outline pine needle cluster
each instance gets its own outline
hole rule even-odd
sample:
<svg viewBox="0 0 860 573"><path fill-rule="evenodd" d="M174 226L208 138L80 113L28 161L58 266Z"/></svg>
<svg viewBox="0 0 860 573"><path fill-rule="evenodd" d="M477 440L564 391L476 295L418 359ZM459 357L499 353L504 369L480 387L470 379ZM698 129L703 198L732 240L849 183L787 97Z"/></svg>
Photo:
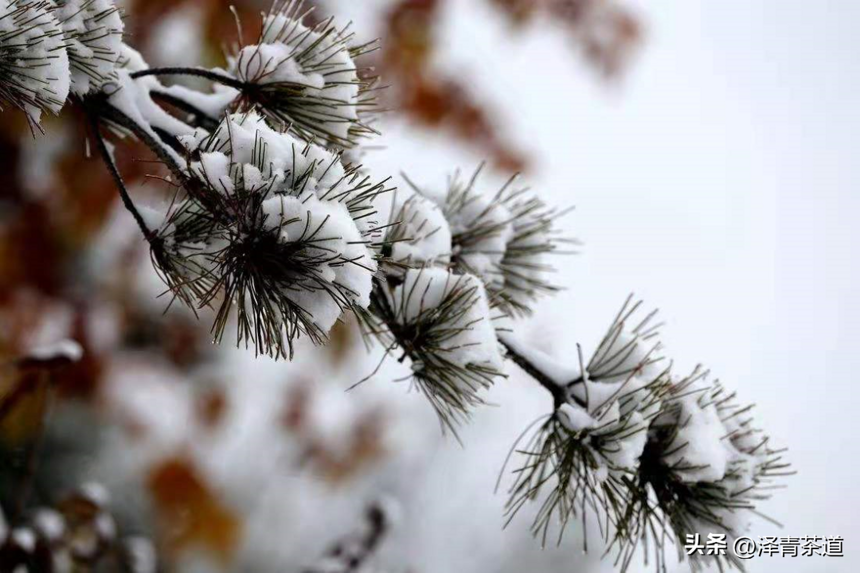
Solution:
<svg viewBox="0 0 860 573"><path fill-rule="evenodd" d="M71 92L80 95L96 90L115 77L116 65L120 58L124 26L119 8L110 0L57 0L56 16L62 28L66 43L71 74Z"/></svg>
<svg viewBox="0 0 860 573"><path fill-rule="evenodd" d="M156 234L152 257L166 282L179 299L198 308L215 308L214 339L221 340L230 325L235 324L235 340L274 357L292 357L294 340L303 335L318 343L326 340L328 330L343 313L368 304L383 231L377 227L373 200L386 190L384 183L374 183L356 167L343 168L338 155L269 128L257 114L240 114L227 117L215 131L184 139L190 151L190 177L181 191L186 195L169 209Z"/></svg>
<svg viewBox="0 0 860 573"><path fill-rule="evenodd" d="M478 275L485 284L494 307L511 316L522 316L530 314L534 302L543 296L555 293L559 290L548 278L554 269L547 259L547 255L561 254L560 246L570 241L560 236L556 223L568 211L551 208L528 188L517 184L519 177L515 174L497 191L488 194L479 188L481 165L467 181L457 172L449 180L447 191L440 193L421 188L409 181L415 192L436 202L443 212L448 228L441 232L451 235L451 263L460 273Z"/></svg>
<svg viewBox="0 0 860 573"><path fill-rule="evenodd" d="M340 148L352 148L363 138L376 134L367 119L378 107L376 92L377 79L371 69L361 69L355 64L358 58L376 49L376 42L354 45L355 36L349 25L339 28L332 17L314 25L305 24L312 10L300 0L277 1L263 17L261 33L254 44L236 47L229 58L229 72L243 82L238 110L258 109L275 124L293 132L306 140Z"/></svg>
<svg viewBox="0 0 860 573"><path fill-rule="evenodd" d="M375 293L369 312L365 314L365 328L368 333L377 337L386 345L386 353L403 352L399 360L410 359L412 373L410 378L432 405L444 427L455 433L457 424L465 420L472 408L484 404L480 392L504 375L501 356L490 316L490 309L482 283L473 275L460 275L438 268L408 269L401 284L390 290L380 286Z"/></svg>
<svg viewBox="0 0 860 573"><path fill-rule="evenodd" d="M613 543L623 570L627 569L639 545L644 546L652 555L657 568L664 567L666 548L674 545L680 557L688 535L725 534L730 545L735 538L746 533L755 517L765 517L756 509L759 503L770 498L772 491L779 488L778 479L793 474L783 454L785 450L772 448L769 436L754 426L751 405L743 406L738 403L735 393L728 393L718 381L708 382L708 372L697 367L691 374L674 382L660 415L653 423L642 455L639 475L625 480L630 500L620 518ZM710 413L722 432L715 441L726 452L718 463L706 461L699 452L708 447L708 439L693 440L689 429L704 412ZM700 555L696 553L688 557L692 569L700 570L712 564L722 570L729 568L743 569L743 563L730 550L724 555Z"/></svg>
<svg viewBox="0 0 860 573"><path fill-rule="evenodd" d="M558 538L559 542L568 524L579 517L584 521L588 511L602 518L601 533L606 537L626 504L625 479L636 475L649 426L658 414L669 388L668 369L663 367L656 338L659 325L653 324L654 312L630 327L641 303L631 304L628 300L586 365L580 364L580 375L564 384L568 399L543 421L531 435L525 446L517 451L522 463L515 472L516 477L510 489L506 511L510 521L527 503L542 499L531 529L546 545L551 526L559 523Z"/></svg>
<svg viewBox="0 0 860 573"><path fill-rule="evenodd" d="M507 511L509 521L530 502L539 502L531 530L546 543L552 526L557 526L559 543L568 524L580 518L585 529L589 512L597 518L601 538L616 555L616 564L626 571L642 546L659 571L665 568L667 547L675 545L681 558L687 535L724 533L730 542L747 531L753 518L761 515L755 506L769 497L776 478L791 474L780 450L771 449L769 438L754 426L749 407L738 406L735 394L728 394L718 382L708 383L707 372L699 368L679 380L671 374L671 365L663 365L653 312L631 329L627 327L640 303L631 306L629 299L580 375L565 386L570 399L543 420L517 454L522 461L509 492ZM729 551L723 556L690 556L691 565L696 571L711 561L720 567L742 568L743 563Z"/></svg>
<svg viewBox="0 0 860 573"><path fill-rule="evenodd" d="M36 128L43 113L58 113L63 106L69 92L69 61L62 28L55 15L55 6L47 0L0 0L0 110L6 107L13 107L24 111L32 125Z"/></svg>

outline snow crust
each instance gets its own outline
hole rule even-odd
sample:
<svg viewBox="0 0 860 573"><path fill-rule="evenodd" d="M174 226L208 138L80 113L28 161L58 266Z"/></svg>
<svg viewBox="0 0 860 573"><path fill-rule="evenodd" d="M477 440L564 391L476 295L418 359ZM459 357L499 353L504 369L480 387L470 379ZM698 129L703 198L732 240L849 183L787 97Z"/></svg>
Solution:
<svg viewBox="0 0 860 573"><path fill-rule="evenodd" d="M227 151L217 151L206 153L212 171L206 175L214 180L231 175L226 168L232 164L247 164L256 168L259 175L251 171L262 182L274 182L278 188L290 188L310 171L305 188L312 190L323 200L330 190L343 181L345 170L337 155L315 144L309 144L289 134L273 129L263 117L255 112L230 115L213 134L201 129L179 138L190 151L207 141L227 146ZM261 141L265 147L265 164L262 170L255 164L260 162L257 155ZM203 166L192 166L192 171L199 175L203 174Z"/></svg>
<svg viewBox="0 0 860 573"><path fill-rule="evenodd" d="M220 118L240 94L239 91L231 87L220 84L214 84L211 93L205 93L179 84L175 84L170 86L162 86L159 91L162 93L176 97L192 105L200 111L213 118Z"/></svg>
<svg viewBox="0 0 860 573"><path fill-rule="evenodd" d="M566 429L574 434L586 434L593 439L586 443L595 450L594 476L598 481L636 471L647 441L650 423L660 412L665 389L668 382L661 367L651 362L654 344L619 323L615 325L598 348L582 376L568 379L567 383L577 380L569 389L569 400L559 408L559 419ZM595 447L595 438L600 447ZM593 366L597 372L589 371Z"/></svg>
<svg viewBox="0 0 860 573"><path fill-rule="evenodd" d="M235 70L240 79L253 83L276 84L289 84L321 90L325 87L325 80L320 73L304 73L301 67L293 57L294 49L288 45L276 43L260 43L262 44L248 46L242 49L235 58Z"/></svg>
<svg viewBox="0 0 860 573"><path fill-rule="evenodd" d="M678 467L675 473L685 481L693 483L700 482L715 482L722 479L735 452L729 441L725 439L726 430L714 404L700 405L698 396L686 396L678 402L681 427L676 437L667 448L670 454L664 457L664 461L668 467Z"/></svg>
<svg viewBox="0 0 860 573"><path fill-rule="evenodd" d="M663 457L666 465L680 467L675 471L683 480L692 483L706 482L719 483L731 494L740 494L754 485L759 465L767 459L769 452L761 433L750 428L748 419L741 415L735 415L736 408L720 409L720 405L725 397L719 385L704 388L700 385L678 401L678 415L679 432L667 449L670 453Z"/></svg>
<svg viewBox="0 0 860 573"><path fill-rule="evenodd" d="M593 473L599 482L612 475L618 476L636 470L648 439L648 428L652 418L660 408L660 401L655 399L654 391L647 387L652 381L633 376L629 381L610 383L587 380L579 384L587 387L589 398L587 408L571 402L563 404L559 409L560 421L572 434L585 433L593 437L602 437L600 448L595 450L595 459L597 466Z"/></svg>
<svg viewBox="0 0 860 573"><path fill-rule="evenodd" d="M558 385L563 386L581 377L582 372L577 364L573 365L564 364L532 344L528 343L511 331L499 331L498 336L503 342L538 368Z"/></svg>
<svg viewBox="0 0 860 573"><path fill-rule="evenodd" d="M684 396L673 402L676 407L661 415L664 423L667 417L673 417L678 426L677 435L667 447L662 461L682 480L691 484L711 484L722 489L732 504L727 507L713 507L714 518L731 539L750 531L755 513L747 510L760 498L759 485L764 472L764 467L773 455L763 434L750 426L751 421L725 392L720 384L697 380L695 384L684 386ZM710 520L694 520L694 526L699 533L713 533L715 526Z"/></svg>
<svg viewBox="0 0 860 573"><path fill-rule="evenodd" d="M319 279L348 290L350 302L362 308L368 308L372 288L372 277L376 269L376 261L362 241L362 237L345 206L336 202L321 200L309 191L299 197L276 195L267 200L262 207L267 217L264 224L267 228L277 230L283 243L299 242L306 238L308 229L323 228L314 248L320 257L328 259L326 251L338 254L338 258L320 267ZM343 309L339 302L330 296L323 296L319 293L292 288L287 291L287 296L309 311L316 325L327 333L342 313ZM361 264L349 263L345 261L356 261Z"/></svg>
<svg viewBox="0 0 860 573"><path fill-rule="evenodd" d="M452 241L451 258L462 271L479 276L484 282L494 305L509 311L525 311L541 292L554 290L547 282L546 275L551 269L544 263L545 255L555 249L552 223L557 214L526 189L514 187L516 178L511 178L499 191L485 194L478 184L479 171L468 181L463 182L458 174L448 182L447 188L418 188L413 185L415 191L441 208L448 224Z"/></svg>

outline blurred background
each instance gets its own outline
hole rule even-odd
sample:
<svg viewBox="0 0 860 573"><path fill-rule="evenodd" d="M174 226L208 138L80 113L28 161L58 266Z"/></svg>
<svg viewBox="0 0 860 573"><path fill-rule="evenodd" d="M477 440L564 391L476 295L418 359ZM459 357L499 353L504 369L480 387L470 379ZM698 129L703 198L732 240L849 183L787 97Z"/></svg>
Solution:
<svg viewBox="0 0 860 573"><path fill-rule="evenodd" d="M519 170L550 204L576 206L562 225L584 244L579 254L557 259L557 283L568 287L520 326L524 335L563 359L573 355L576 342L591 350L630 291L661 310L668 353L683 371L701 361L743 400L757 403L758 423L789 451L797 472L763 509L784 528L762 521L752 535L844 536L845 558L759 558L748 561L748 571L856 571L860 562L853 544L860 505L855 380L860 362L855 347L860 320L856 262L859 168L854 149L860 129L855 103L860 70L854 29L860 4L838 3L590 0L325 0L318 12L353 21L360 39L382 38L382 49L371 57L388 88L378 137L362 159L378 179L404 172L421 184L441 187L450 173L488 162L487 190ZM441 435L435 416L422 396L410 391L396 362L350 393L343 391L373 370L380 354L367 352L352 323L338 327L326 349L301 348L290 364L209 343L206 322L168 303L145 248L101 163L88 157L81 119L70 113L45 125L47 134L33 139L19 114L0 114L0 352L7 360L67 337L83 344L84 359L53 374L6 368L0 379L0 493L7 522L25 505L62 506L74 490L112 516L121 535L150 539L164 571L304 571L361 524L366 506L383 499L396 517L374 564L383 572L615 571L593 527L587 556L578 530L545 551L530 536L526 514L502 530L504 495L492 491L508 450L523 429L552 406L548 398L515 370L487 396L494 405L478 412L458 441ZM126 1L127 42L142 51L151 65L223 65L222 45L236 38L227 0ZM145 149L129 145L117 157L141 201L165 196L164 185L143 177L154 169ZM259 2L235 0L250 36L258 27ZM95 539L114 535L94 525ZM92 494L94 481L110 496Z"/></svg>

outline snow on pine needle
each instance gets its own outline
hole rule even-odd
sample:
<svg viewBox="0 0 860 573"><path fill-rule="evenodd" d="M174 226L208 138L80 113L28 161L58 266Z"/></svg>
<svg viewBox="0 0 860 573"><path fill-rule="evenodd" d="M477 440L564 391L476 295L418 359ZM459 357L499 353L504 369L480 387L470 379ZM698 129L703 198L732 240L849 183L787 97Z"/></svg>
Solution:
<svg viewBox="0 0 860 573"><path fill-rule="evenodd" d="M387 235L387 259L394 274L405 269L436 265L447 267L451 259L452 239L450 227L441 208L434 202L417 193L409 196L404 200L402 194L397 193L392 211L391 222Z"/></svg>
<svg viewBox="0 0 860 573"><path fill-rule="evenodd" d="M363 138L377 133L366 122L367 116L377 109L375 91L376 79L369 70L358 69L356 59L376 48L376 42L353 46L354 34L347 27L337 28L332 18L312 26L305 23L312 9L307 9L301 0L276 1L268 13L264 13L260 36L254 44L237 46L228 59L228 72L244 83L239 104L239 111L257 107L271 120L280 124L307 140L341 148L352 148Z"/></svg>
<svg viewBox="0 0 860 573"><path fill-rule="evenodd" d="M478 189L478 181L482 170L480 166L469 180L464 181L458 171L449 181L447 191L442 193L420 188L407 179L414 191L437 202L443 210L452 238L452 263L460 272L478 275L484 282L493 305L508 314L520 316L530 314L532 303L541 296L554 293L558 290L547 277L554 269L546 261L546 254L559 254L558 246L567 241L559 237L555 222L567 212L549 207L527 188L517 186L518 175L514 175L496 193L485 193Z"/></svg>
<svg viewBox="0 0 860 573"><path fill-rule="evenodd" d="M0 0L0 110L10 106L24 111L32 127L37 129L43 113L59 114L68 96L71 79L66 42L52 3L45 0Z"/></svg>
<svg viewBox="0 0 860 573"><path fill-rule="evenodd" d="M214 336L220 341L231 324L235 324L237 341L274 357L292 356L293 340L304 334L317 343L325 341L328 331L346 310L368 307L383 234L377 226L373 201L386 190L384 183L373 183L355 167L344 168L338 155L271 128L263 117L250 113L229 115L212 134L200 130L194 135L179 138L188 149L191 159L184 199L175 202L159 224L152 259L177 297L198 307L215 306Z"/></svg>
<svg viewBox="0 0 860 573"><path fill-rule="evenodd" d="M657 353L660 347L656 340L657 328L653 312L637 322L633 317L642 304L628 299L586 366L582 362L569 381L562 384L568 398L531 433L525 445L518 453L522 461L510 490L506 513L510 521L528 503L541 500L532 525L532 531L546 543L551 523L560 523L559 542L567 524L590 509L606 519L601 528L606 536L626 505L625 478L637 475L639 460L646 443L649 425L658 414L668 389L668 368L663 367Z"/></svg>
<svg viewBox="0 0 860 573"><path fill-rule="evenodd" d="M665 561L664 553L668 545L676 544L679 556L685 558L683 550L687 535L726 534L730 546L734 539L749 532L754 518L763 516L756 508L758 503L769 498L773 490L779 487L775 480L793 473L781 454L785 451L772 448L769 437L754 425L751 406L740 406L734 393L728 393L718 381L709 382L707 372L698 366L689 376L674 380L659 415L651 426L637 478L626 480L630 501L620 521L614 543L623 570L627 569L637 547L641 545L651 551L658 569ZM728 566L743 570L743 562L729 552L722 556L696 555L687 556L693 569L700 570L714 563L722 570Z"/></svg>
<svg viewBox="0 0 860 573"><path fill-rule="evenodd" d="M112 0L58 0L55 15L60 23L65 36L71 72L71 92L78 95L84 95L98 89L115 76L115 69L122 51L122 37L124 26L120 12Z"/></svg>
<svg viewBox="0 0 860 573"><path fill-rule="evenodd" d="M503 375L503 359L491 319L491 313L482 282L476 276L456 274L440 267L407 270L402 282L390 292L376 292L369 312L383 324L372 323L368 328L387 344L386 355L401 350L401 360L410 359L412 373L410 378L431 403L444 427L456 433L456 424L466 418L472 408L484 403L479 393Z"/></svg>
<svg viewBox="0 0 860 573"><path fill-rule="evenodd" d="M567 373L569 382L559 381L568 398L545 419L539 420L536 432L529 428L514 447L522 462L515 474L506 511L510 521L527 503L539 503L531 528L546 543L551 524L559 524L558 541L571 521L591 510L598 516L602 537L625 572L641 546L661 571L665 564L666 546L674 544L682 551L687 534L725 533L729 540L748 532L759 501L769 497L775 479L790 473L781 451L771 448L769 438L753 425L750 406L742 406L718 382L707 383L707 373L700 368L684 378L676 378L662 357L655 312L639 319L635 317L642 304L629 298L586 365L580 357L579 370L559 367L550 370ZM691 566L697 570L714 560L721 569L727 566L742 568L742 562L731 556L691 556ZM517 450L517 445L528 436L525 446Z"/></svg>

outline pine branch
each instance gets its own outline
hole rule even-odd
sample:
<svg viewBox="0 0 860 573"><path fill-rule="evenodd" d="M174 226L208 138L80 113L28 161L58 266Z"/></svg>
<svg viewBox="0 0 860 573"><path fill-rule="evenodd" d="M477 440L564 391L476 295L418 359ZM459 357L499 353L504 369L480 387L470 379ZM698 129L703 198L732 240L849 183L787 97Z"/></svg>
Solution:
<svg viewBox="0 0 860 573"><path fill-rule="evenodd" d="M506 357L516 364L537 383L552 395L555 410L571 400L582 407L586 407L586 402L580 397L568 392L570 387L583 381L581 377L565 383L559 383L510 343L505 341L503 337L499 337L500 343L506 348ZM384 324L384 328L393 340L394 344L404 352L400 360L408 357L413 360L422 361L422 349L417 347L407 331L397 320L397 311L392 306L386 295L380 291L379 284L371 296L370 312ZM371 326L367 329L374 334L379 334L380 327ZM391 350L391 344L386 341L385 346ZM449 428L453 430L453 426L449 424Z"/></svg>
<svg viewBox="0 0 860 573"><path fill-rule="evenodd" d="M159 76L178 75L203 78L241 91L247 89L247 83L230 76L204 68L182 67L162 67L160 68L150 68L129 74L132 79L136 79L148 76Z"/></svg>
<svg viewBox="0 0 860 573"><path fill-rule="evenodd" d="M116 185L124 206L131 214L143 234L145 239L149 242L153 241L154 233L148 226L129 195L127 188L116 164L107 147L104 139L100 131L100 125L98 117L88 109L87 114L93 137L97 148Z"/></svg>
<svg viewBox="0 0 860 573"><path fill-rule="evenodd" d="M564 525L588 511L600 512L603 536L618 550L624 571L638 546L652 542L662 563L663 540L680 539L706 524L734 536L736 511L757 513L754 503L767 498L771 479L787 475L788 465L754 424L748 410L698 369L680 381L656 365L662 359L652 312L636 323L630 319L642 304L629 298L586 365L579 350L579 369L559 366L493 326L491 308L512 316L529 314L535 298L559 290L548 281L542 256L559 253L554 223L562 214L510 180L491 197L475 191L480 168L468 182L452 180L439 214L417 201L397 211L405 226L380 238L390 225L378 226L373 200L387 189L350 162L343 164L341 154L376 132L366 119L377 110L376 77L357 67L354 60L376 48L374 43L352 46L354 34L328 20L305 27L301 0L284 0L265 13L259 42L246 45L241 36L226 72L191 66L151 68L129 73L132 79L173 75L200 78L231 88L214 97L218 110L188 90L169 90L153 81L139 83L146 107L130 97L124 107L104 93L82 101L96 146L116 185L123 203L150 245L153 264L172 292L194 309L217 305L213 336L218 342L233 323L237 340L275 357L292 357L294 340L303 335L322 344L336 318L354 311L367 332L383 340L386 356L399 348L401 363L409 359L412 381L427 397L445 427L452 429L483 402L482 392L504 375L503 354L553 396L554 410L531 425L511 448L525 459L515 476L506 510L509 519L548 488L531 527L545 541L552 524ZM0 103L22 108L35 128L42 112L58 112L67 99L68 81L55 93L56 75L69 74L69 62L100 84L116 76L120 87L134 88L112 71L120 52L111 57L108 75L66 39L85 46L101 37L72 31L65 39L47 2L27 2L4 16L27 33L26 41L8 42L21 33L0 34ZM184 196L153 230L133 202L101 128L136 136L166 165ZM363 531L339 542L314 571L357 572L373 555L390 524L381 507L373 506ZM391 253L394 243L416 243L448 236L412 258ZM66 360L65 354L24 358L19 367L42 368ZM20 501L23 510L39 450L33 448ZM0 419L27 387L22 384L0 402ZM154 100L187 121L165 121L167 113L152 114ZM193 126L211 131L207 139L177 137ZM540 423L523 450L515 448ZM121 67L147 65L133 57ZM118 29L95 28L119 39ZM703 425L717 428L718 433L697 431ZM381 262L396 270L386 278ZM212 116L227 110L224 120Z"/></svg>
<svg viewBox="0 0 860 573"><path fill-rule="evenodd" d="M555 410L571 398L575 400L578 405L586 408L586 403L578 397L571 395L566 389L582 380L579 379L570 381L568 384L561 385L536 365L528 358L501 337L499 342L506 348L506 357L516 364L527 374L538 383L552 395Z"/></svg>
<svg viewBox="0 0 860 573"><path fill-rule="evenodd" d="M151 131L139 124L126 114L108 102L103 96L99 98L89 98L84 104L88 111L98 117L109 121L133 134L145 145L168 167L175 178L183 184L187 184L189 179L184 168L168 150L168 148L178 148L178 142L170 145L162 141ZM163 133L162 136L172 138L169 134Z"/></svg>
<svg viewBox="0 0 860 573"><path fill-rule="evenodd" d="M386 348L386 356L396 349L402 351L399 361L410 358L412 374L408 377L428 399L439 417L444 429L448 429L456 436L457 423L467 420L473 408L484 404L479 392L491 386L495 379L504 376L501 367L501 355L496 347L483 354L475 349L494 334L483 289L478 278L466 275L455 275L441 269L411 269L400 284L376 282L368 312L362 314L365 332L378 338ZM462 354L463 348L471 348L472 354Z"/></svg>

